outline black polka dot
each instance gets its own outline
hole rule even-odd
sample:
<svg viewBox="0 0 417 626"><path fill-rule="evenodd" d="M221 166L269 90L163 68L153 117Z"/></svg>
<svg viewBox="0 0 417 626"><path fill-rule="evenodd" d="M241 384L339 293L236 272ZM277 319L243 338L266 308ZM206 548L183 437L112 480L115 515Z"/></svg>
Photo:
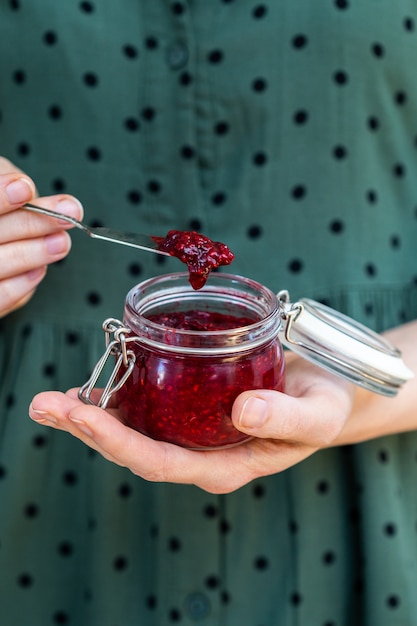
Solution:
<svg viewBox="0 0 417 626"><path fill-rule="evenodd" d="M127 569L128 565L128 559L124 556L119 555L115 558L113 562L113 568L114 570L119 572L124 571Z"/></svg>
<svg viewBox="0 0 417 626"><path fill-rule="evenodd" d="M326 494L330 491L330 487L329 483L325 480L321 480L317 485L317 490L319 494Z"/></svg>
<svg viewBox="0 0 417 626"><path fill-rule="evenodd" d="M79 6L81 10L82 11L86 13L91 13L93 12L95 8L93 3L88 1L82 1L84 2L80 2Z"/></svg>
<svg viewBox="0 0 417 626"><path fill-rule="evenodd" d="M150 106L148 106L143 108L141 112L141 116L145 121L149 122L153 121L156 115L156 109Z"/></svg>
<svg viewBox="0 0 417 626"><path fill-rule="evenodd" d="M386 523L383 530L384 530L384 534L389 537L392 537L396 535L397 533L397 528L395 524L393 523Z"/></svg>
<svg viewBox="0 0 417 626"><path fill-rule="evenodd" d="M179 81L181 85L186 86L190 85L193 81L193 79L192 75L188 72L184 72L179 75Z"/></svg>
<svg viewBox="0 0 417 626"><path fill-rule="evenodd" d="M259 225L252 225L248 228L247 233L247 235L249 239L258 239L262 234L262 227Z"/></svg>
<svg viewBox="0 0 417 626"><path fill-rule="evenodd" d="M390 244L391 248L396 249L400 248L401 246L401 240L399 235L393 234L390 238Z"/></svg>
<svg viewBox="0 0 417 626"><path fill-rule="evenodd" d="M374 56L378 58L382 58L385 54L385 50L383 45L379 43L374 43L373 45L372 43L371 49Z"/></svg>
<svg viewBox="0 0 417 626"><path fill-rule="evenodd" d="M374 190L368 190L366 193L366 198L369 204L376 204L378 201L378 195L376 191Z"/></svg>
<svg viewBox="0 0 417 626"><path fill-rule="evenodd" d="M292 259L288 264L288 269L290 273L296 274L300 273L303 269L304 265L302 260L300 259Z"/></svg>
<svg viewBox="0 0 417 626"><path fill-rule="evenodd" d="M303 185L295 185L291 191L291 194L294 200L300 200L302 199L306 196L307 190L305 186Z"/></svg>
<svg viewBox="0 0 417 626"><path fill-rule="evenodd" d="M333 79L336 84L340 86L343 86L347 84L349 80L349 77L346 71L342 70L337 70L333 75Z"/></svg>
<svg viewBox="0 0 417 626"><path fill-rule="evenodd" d="M73 471L71 470L67 470L63 475L63 481L66 485L70 486L74 486L78 482L78 478L77 474Z"/></svg>
<svg viewBox="0 0 417 626"><path fill-rule="evenodd" d="M102 156L101 151L98 147L92 146L87 149L86 154L88 160L93 162L97 162L101 160Z"/></svg>
<svg viewBox="0 0 417 626"><path fill-rule="evenodd" d="M395 103L399 106L402 106L406 104L407 100L407 94L403 91L399 91L394 94L394 99Z"/></svg>
<svg viewBox="0 0 417 626"><path fill-rule="evenodd" d="M182 158L188 160L194 158L195 154L195 150L193 147L189 146L183 146L180 151Z"/></svg>
<svg viewBox="0 0 417 626"><path fill-rule="evenodd" d="M168 547L169 551L174 552L179 552L181 549L181 542L179 538L175 537L171 537L168 542Z"/></svg>
<svg viewBox="0 0 417 626"><path fill-rule="evenodd" d="M124 124L125 128L130 132L136 132L140 127L139 121L135 118L131 117L125 119Z"/></svg>
<svg viewBox="0 0 417 626"><path fill-rule="evenodd" d="M298 125L302 125L306 123L309 119L309 115L307 111L303 110L299 110L294 113L293 118L294 123Z"/></svg>
<svg viewBox="0 0 417 626"><path fill-rule="evenodd" d="M67 187L66 183L63 179L59 178L55 178L57 179L52 180L51 185L52 190L57 193L61 193L65 191Z"/></svg>
<svg viewBox="0 0 417 626"><path fill-rule="evenodd" d="M328 551L324 553L322 559L323 563L328 566L333 564L335 562L336 558L336 557L335 553L331 551Z"/></svg>
<svg viewBox="0 0 417 626"><path fill-rule="evenodd" d="M375 264L371 263L367 263L364 269L367 276L372 278L376 276L377 272L377 268L376 268Z"/></svg>
<svg viewBox="0 0 417 626"><path fill-rule="evenodd" d="M343 232L345 228L345 225L343 221L338 219L334 219L329 225L329 229L331 233L335 234L339 234Z"/></svg>
<svg viewBox="0 0 417 626"><path fill-rule="evenodd" d="M347 0L334 0L334 4L337 9L344 10L348 8L349 8L349 1Z"/></svg>
<svg viewBox="0 0 417 626"><path fill-rule="evenodd" d="M32 519L37 517L39 513L39 508L37 504L33 503L29 503L25 506L24 510L24 514L26 518Z"/></svg>
<svg viewBox="0 0 417 626"><path fill-rule="evenodd" d="M54 613L53 618L53 623L56 624L68 624L69 622L69 617L67 613L63 611L58 611Z"/></svg>
<svg viewBox="0 0 417 626"><path fill-rule="evenodd" d="M49 364L45 364L43 368L43 372L44 376L49 377L53 377L56 373L56 366L52 363L47 363Z"/></svg>
<svg viewBox="0 0 417 626"><path fill-rule="evenodd" d="M56 120L60 119L62 116L62 110L60 106L58 105L53 105L48 109L48 114L51 119Z"/></svg>
<svg viewBox="0 0 417 626"><path fill-rule="evenodd" d="M262 152L258 152L253 155L253 161L254 165L258 166L262 166L266 164L268 160L268 157L266 153Z"/></svg>
<svg viewBox="0 0 417 626"><path fill-rule="evenodd" d="M209 589L213 590L219 588L220 584L220 581L218 577L214 575L210 575L206 578L205 582L205 586Z"/></svg>
<svg viewBox="0 0 417 626"><path fill-rule="evenodd" d="M261 4L257 6L252 10L252 14L255 19L259 19L264 17L267 13L268 8L264 5Z"/></svg>
<svg viewBox="0 0 417 626"><path fill-rule="evenodd" d="M231 524L228 520L224 519L221 519L219 523L219 530L220 534L224 535L231 531Z"/></svg>
<svg viewBox="0 0 417 626"><path fill-rule="evenodd" d="M252 490L252 495L253 493L254 498L258 499L264 497L266 493L266 490L263 484L258 483L256 484L255 484Z"/></svg>
<svg viewBox="0 0 417 626"><path fill-rule="evenodd" d="M159 43L155 36L150 36L145 39L145 47L149 50L155 50L159 47Z"/></svg>
<svg viewBox="0 0 417 626"><path fill-rule="evenodd" d="M293 606L297 606L301 604L302 602L302 597L300 593L298 592L293 592L290 596L290 602Z"/></svg>
<svg viewBox="0 0 417 626"><path fill-rule="evenodd" d="M291 534L295 534L298 532L299 528L299 527L298 523L294 520L290 520L289 525L288 523L289 531Z"/></svg>
<svg viewBox="0 0 417 626"><path fill-rule="evenodd" d="M204 509L203 512L204 516L210 519L217 517L218 513L218 510L216 506L212 504L208 504Z"/></svg>
<svg viewBox="0 0 417 626"><path fill-rule="evenodd" d="M147 184L147 188L150 193L154 194L158 194L161 192L162 186L160 182L156 180L149 180Z"/></svg>
<svg viewBox="0 0 417 626"><path fill-rule="evenodd" d="M263 92L267 89L268 85L268 84L265 78L258 77L260 78L255 78L252 83L252 89L256 92Z"/></svg>
<svg viewBox="0 0 417 626"><path fill-rule="evenodd" d="M198 218L193 218L189 220L188 225L188 229L192 230L193 231L201 231L203 230L203 226L202 221Z"/></svg>
<svg viewBox="0 0 417 626"><path fill-rule="evenodd" d="M298 34L293 37L292 42L292 46L296 49L301 49L307 46L308 40L308 38L303 34Z"/></svg>
<svg viewBox="0 0 417 626"><path fill-rule="evenodd" d="M127 198L129 202L130 203L134 205L139 204L142 202L142 195L140 191L136 190L132 190L127 193Z"/></svg>
<svg viewBox="0 0 417 626"><path fill-rule="evenodd" d="M23 588L27 588L32 586L33 582L33 579L31 575L27 573L23 573L21 574L20 574L17 581L19 586Z"/></svg>
<svg viewBox="0 0 417 626"><path fill-rule="evenodd" d="M186 10L186 7L183 2L174 2L171 7L172 10L175 15L183 15Z"/></svg>
<svg viewBox="0 0 417 626"><path fill-rule="evenodd" d="M102 299L100 294L96 292L89 292L87 295L87 303L91 306L97 306L101 304Z"/></svg>
<svg viewBox="0 0 417 626"><path fill-rule="evenodd" d="M136 262L132 263L131 263L128 268L128 274L132 276L140 276L142 272L142 268L140 264Z"/></svg>
<svg viewBox="0 0 417 626"><path fill-rule="evenodd" d="M269 565L269 561L267 557L265 556L257 556L254 562L254 565L255 569L262 571L268 569Z"/></svg>
<svg viewBox="0 0 417 626"><path fill-rule="evenodd" d="M64 541L59 544L57 549L59 554L63 557L68 557L72 555L74 550L73 546L70 542Z"/></svg>
<svg viewBox="0 0 417 626"><path fill-rule="evenodd" d="M71 346L79 344L80 338L79 334L73 331L68 331L65 336L65 340L67 344Z"/></svg>
<svg viewBox="0 0 417 626"><path fill-rule="evenodd" d="M48 441L48 439L46 436L42 434L43 435L35 435L32 440L33 447L38 449L43 448L44 448Z"/></svg>
<svg viewBox="0 0 417 626"><path fill-rule="evenodd" d="M394 595L394 594L387 597L386 603L389 609L397 609L400 605L400 599L398 595Z"/></svg>
<svg viewBox="0 0 417 626"><path fill-rule="evenodd" d="M31 152L31 148L30 145L25 142L22 142L18 144L17 149L17 153L20 155L18 156L24 157L28 156Z"/></svg>
<svg viewBox="0 0 417 626"><path fill-rule="evenodd" d="M53 31L48 31L44 33L43 38L44 43L50 46L55 45L57 42L57 34Z"/></svg>
<svg viewBox="0 0 417 626"><path fill-rule="evenodd" d="M217 135L221 136L226 134L230 131L230 127L228 123L224 121L219 121L221 122L216 123L214 127L214 131Z"/></svg>
<svg viewBox="0 0 417 626"><path fill-rule="evenodd" d="M126 44L122 47L122 51L123 55L129 59L135 59L139 56L138 50L135 45L130 44Z"/></svg>
<svg viewBox="0 0 417 626"><path fill-rule="evenodd" d="M148 609L153 610L157 607L157 599L155 595L153 594L149 595L148 595L145 600L145 603Z"/></svg>
<svg viewBox="0 0 417 626"><path fill-rule="evenodd" d="M223 192L217 192L211 197L211 201L213 205L219 206L225 203L227 195Z"/></svg>
<svg viewBox="0 0 417 626"><path fill-rule="evenodd" d="M380 127L380 122L378 118L374 116L370 116L367 121L368 128L373 131L375 131L379 129Z"/></svg>
<svg viewBox="0 0 417 626"><path fill-rule="evenodd" d="M338 145L333 148L333 152L332 153L335 159L340 161L341 160L345 159L347 155L347 150L345 146L341 145Z"/></svg>
<svg viewBox="0 0 417 626"><path fill-rule="evenodd" d="M13 75L13 80L16 84L21 85L25 83L26 81L26 74L23 70L19 69L15 71Z"/></svg>
<svg viewBox="0 0 417 626"><path fill-rule="evenodd" d="M96 87L98 84L99 80L98 75L92 72L88 72L83 75L83 82L89 87Z"/></svg>
<svg viewBox="0 0 417 626"><path fill-rule="evenodd" d="M404 18L403 25L405 30L409 32L413 32L415 28L415 22L413 18L408 16Z"/></svg>
<svg viewBox="0 0 417 626"><path fill-rule="evenodd" d="M217 49L210 52L209 52L207 57L208 61L212 64L217 64L223 61L224 57L224 54L222 50Z"/></svg>
<svg viewBox="0 0 417 626"><path fill-rule="evenodd" d="M406 172L406 168L404 164L400 163L396 163L393 167L392 169L394 176L398 178L402 178L405 176Z"/></svg>
<svg viewBox="0 0 417 626"><path fill-rule="evenodd" d="M182 617L181 613L178 609L172 608L174 609L170 609L169 614L168 612L169 621L173 622L177 622L181 621Z"/></svg>

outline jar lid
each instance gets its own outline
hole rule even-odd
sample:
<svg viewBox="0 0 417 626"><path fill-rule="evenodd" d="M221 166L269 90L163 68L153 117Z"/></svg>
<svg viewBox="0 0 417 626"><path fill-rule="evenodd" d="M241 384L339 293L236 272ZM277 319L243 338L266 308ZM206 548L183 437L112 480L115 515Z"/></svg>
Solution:
<svg viewBox="0 0 417 626"><path fill-rule="evenodd" d="M383 395L394 396L405 382L413 377L413 373L402 361L400 351L386 339L372 330L335 310L311 299L301 299L297 302L291 304L287 290L278 294L282 318L284 322L280 338L283 345L304 358L367 389Z"/></svg>

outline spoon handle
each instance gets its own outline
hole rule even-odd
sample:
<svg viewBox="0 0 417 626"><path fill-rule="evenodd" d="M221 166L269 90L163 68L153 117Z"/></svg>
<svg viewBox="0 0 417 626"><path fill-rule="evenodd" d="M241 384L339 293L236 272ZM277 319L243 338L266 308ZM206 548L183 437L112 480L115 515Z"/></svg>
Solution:
<svg viewBox="0 0 417 626"><path fill-rule="evenodd" d="M21 207L33 212L66 221L70 223L77 228L83 231L91 237L140 249L167 256L171 256L166 252L158 249L158 245L149 235L122 232L104 227L90 227L72 217L28 203Z"/></svg>

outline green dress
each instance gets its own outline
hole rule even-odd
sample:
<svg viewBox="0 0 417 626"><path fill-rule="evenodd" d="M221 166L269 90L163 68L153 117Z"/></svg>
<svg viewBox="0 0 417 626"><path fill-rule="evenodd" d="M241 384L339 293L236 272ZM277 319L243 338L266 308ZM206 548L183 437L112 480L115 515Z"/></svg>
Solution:
<svg viewBox="0 0 417 626"><path fill-rule="evenodd" d="M198 230L229 245L236 255L233 271L263 282L274 290L288 289L293 299L306 296L321 300L380 331L411 319L417 312L417 4L411 0L325 0L178 0L99 0L80 2L5 0L0 5L0 152L33 177L41 195L67 192L78 196L86 208L86 222L163 236L170 228ZM148 483L98 456L67 434L35 425L26 416L31 396L46 389L66 389L83 383L103 350L102 320L121 316L125 294L134 284L152 275L179 270L178 261L89 239L76 231L70 257L52 267L28 306L0 320L0 619L6 626L163 626L171 624L223 626L417 626L417 433L392 436L355 446L323 451L284 473L255 481L231 495L215 496L191 486Z"/></svg>

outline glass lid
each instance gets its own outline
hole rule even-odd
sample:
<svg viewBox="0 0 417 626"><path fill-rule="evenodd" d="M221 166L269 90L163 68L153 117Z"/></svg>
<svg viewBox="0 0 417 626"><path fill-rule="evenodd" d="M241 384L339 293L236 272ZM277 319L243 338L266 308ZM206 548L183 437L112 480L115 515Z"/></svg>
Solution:
<svg viewBox="0 0 417 626"><path fill-rule="evenodd" d="M399 350L383 337L365 326L342 314L316 301L308 299L301 299L297 302L291 304L287 290L278 294L282 318L284 322L280 337L283 345L308 360L365 388L383 395L394 396L405 382L413 377L413 373L403 362Z"/></svg>

